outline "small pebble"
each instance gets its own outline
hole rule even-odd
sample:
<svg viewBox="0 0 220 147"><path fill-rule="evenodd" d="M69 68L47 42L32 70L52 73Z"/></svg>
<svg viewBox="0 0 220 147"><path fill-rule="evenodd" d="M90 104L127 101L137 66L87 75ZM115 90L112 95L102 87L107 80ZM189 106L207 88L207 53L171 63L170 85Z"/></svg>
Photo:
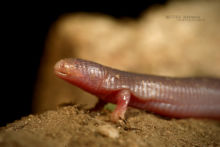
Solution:
<svg viewBox="0 0 220 147"><path fill-rule="evenodd" d="M104 136L112 138L114 138L114 139L119 137L119 133L117 129L109 125L105 125L97 127L97 130L96 131Z"/></svg>

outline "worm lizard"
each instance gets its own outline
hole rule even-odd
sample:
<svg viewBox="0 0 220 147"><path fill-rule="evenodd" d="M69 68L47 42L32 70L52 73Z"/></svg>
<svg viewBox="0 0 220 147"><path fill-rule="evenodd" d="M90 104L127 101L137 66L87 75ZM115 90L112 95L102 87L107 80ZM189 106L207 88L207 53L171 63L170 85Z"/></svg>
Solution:
<svg viewBox="0 0 220 147"><path fill-rule="evenodd" d="M134 107L170 117L181 118L193 117L196 118L203 118L220 119L220 80L211 78L179 78L159 76L139 74L135 73L127 72L115 69L93 62L81 59L66 58L57 62L54 67L55 73L58 77L67 81L81 88L90 93L95 95L102 100L116 104L116 108L111 115L111 120L116 121L123 119L128 105L129 106Z"/></svg>

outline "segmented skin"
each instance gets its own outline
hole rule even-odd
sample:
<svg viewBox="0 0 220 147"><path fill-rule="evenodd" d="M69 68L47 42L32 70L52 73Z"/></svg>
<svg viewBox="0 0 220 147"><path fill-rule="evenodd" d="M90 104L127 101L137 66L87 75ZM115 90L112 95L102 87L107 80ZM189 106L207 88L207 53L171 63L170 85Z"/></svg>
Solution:
<svg viewBox="0 0 220 147"><path fill-rule="evenodd" d="M220 79L204 78L175 78L158 76L139 74L122 71L98 64L93 62L80 59L64 59L55 64L55 74L59 77L97 96L105 101L118 104L118 98L116 99L119 92L126 89L130 95L126 101L130 106L142 109L163 115L180 118L188 117L207 118L220 119ZM119 110L126 111L127 105L123 107L119 106ZM125 115L119 112L118 112L121 116ZM121 96L123 98L123 92ZM124 101L119 103L125 103Z"/></svg>

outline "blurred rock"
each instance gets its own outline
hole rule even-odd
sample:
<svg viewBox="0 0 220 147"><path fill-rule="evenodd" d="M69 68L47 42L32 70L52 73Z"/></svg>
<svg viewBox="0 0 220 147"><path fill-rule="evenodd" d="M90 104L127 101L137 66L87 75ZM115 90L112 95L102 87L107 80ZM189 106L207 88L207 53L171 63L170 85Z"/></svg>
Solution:
<svg viewBox="0 0 220 147"><path fill-rule="evenodd" d="M173 1L164 6L155 6L144 12L140 18L136 19L131 19L127 18L121 19L116 19L109 16L98 14L89 14L83 13L73 14L69 14L60 17L52 27L48 35L44 55L42 59L40 70L33 103L33 112L40 112L58 107L58 105L72 103L82 104L87 108L93 107L97 100L95 97L88 94L55 77L53 73L53 66L59 59L69 57L77 57L93 61L119 69L141 73L181 77L186 76L203 76L220 77L220 28L220 3L216 1L209 2L203 1L200 2L196 1L191 2L189 1L177 2Z"/></svg>

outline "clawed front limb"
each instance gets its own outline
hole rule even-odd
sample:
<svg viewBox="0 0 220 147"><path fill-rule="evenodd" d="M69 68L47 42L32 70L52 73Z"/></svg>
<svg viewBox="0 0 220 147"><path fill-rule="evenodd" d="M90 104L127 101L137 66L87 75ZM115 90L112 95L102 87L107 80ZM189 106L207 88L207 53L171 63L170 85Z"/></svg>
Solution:
<svg viewBox="0 0 220 147"><path fill-rule="evenodd" d="M116 96L117 105L115 110L114 111L111 115L111 120L115 122L116 122L120 119L124 119L124 116L127 109L127 107L129 103L131 95L129 90L122 90L118 92Z"/></svg>

